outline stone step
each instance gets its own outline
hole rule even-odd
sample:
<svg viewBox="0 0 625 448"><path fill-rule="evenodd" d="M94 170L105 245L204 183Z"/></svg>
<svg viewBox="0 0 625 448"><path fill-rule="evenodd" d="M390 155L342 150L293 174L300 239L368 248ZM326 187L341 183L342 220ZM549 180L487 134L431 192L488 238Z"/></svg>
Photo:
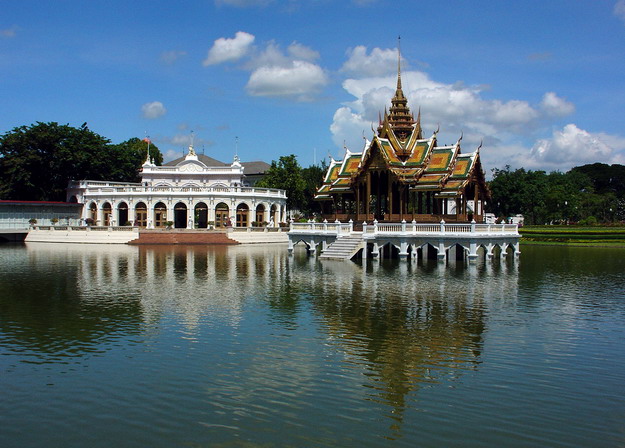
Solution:
<svg viewBox="0 0 625 448"><path fill-rule="evenodd" d="M160 231L156 232L144 231L139 231L139 238L129 242L128 244L135 245L159 245L172 244L195 245L234 245L239 243L229 238L225 232L174 232Z"/></svg>
<svg viewBox="0 0 625 448"><path fill-rule="evenodd" d="M320 256L321 259L339 259L344 260L351 259L358 251L362 246L363 240L359 237L343 237L338 239L327 247Z"/></svg>

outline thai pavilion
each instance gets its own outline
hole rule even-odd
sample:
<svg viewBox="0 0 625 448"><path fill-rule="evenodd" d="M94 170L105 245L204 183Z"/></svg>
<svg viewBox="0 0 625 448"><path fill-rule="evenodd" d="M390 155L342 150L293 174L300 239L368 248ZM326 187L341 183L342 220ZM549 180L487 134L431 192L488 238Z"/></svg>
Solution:
<svg viewBox="0 0 625 448"><path fill-rule="evenodd" d="M170 221L175 228L206 228L212 226L219 228L230 225L238 227L249 227L255 222L276 226L286 220L286 194L284 190L251 187L245 171L253 181L257 178L264 162L241 163L236 155L233 162L229 165L204 155L197 155L192 145L185 156L162 166L155 166L148 157L142 168L141 183L132 183L82 180L70 182L67 191L67 200L84 204L82 211L82 221L106 226L131 225L146 228L163 228Z"/></svg>
<svg viewBox="0 0 625 448"><path fill-rule="evenodd" d="M323 183L314 198L322 202L323 217L329 221L346 221L351 219L356 223L377 221L396 222L406 221L429 222L455 222L482 221L484 213L484 200L490 198L480 160L479 147L472 153L461 153L461 136L453 146L439 146L437 139L438 130L429 138L423 138L420 110L416 121L408 106L401 86L401 72L398 65L397 88L390 108L379 121L379 126L371 141L366 140L362 152L352 152L347 149L343 160L331 160Z"/></svg>

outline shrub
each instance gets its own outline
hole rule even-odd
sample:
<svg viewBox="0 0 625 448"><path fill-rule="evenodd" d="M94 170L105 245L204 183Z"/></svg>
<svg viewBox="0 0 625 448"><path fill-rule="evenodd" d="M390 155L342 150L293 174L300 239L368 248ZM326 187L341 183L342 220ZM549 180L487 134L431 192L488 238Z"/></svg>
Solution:
<svg viewBox="0 0 625 448"><path fill-rule="evenodd" d="M590 216L586 218L579 221L579 225L588 226L594 226L598 224L598 222L597 218L593 216Z"/></svg>

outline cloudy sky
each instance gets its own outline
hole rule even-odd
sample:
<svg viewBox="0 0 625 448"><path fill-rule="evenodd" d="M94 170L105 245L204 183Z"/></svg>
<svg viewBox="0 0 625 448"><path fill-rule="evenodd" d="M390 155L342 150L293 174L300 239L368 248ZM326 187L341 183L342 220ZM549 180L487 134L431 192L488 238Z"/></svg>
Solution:
<svg viewBox="0 0 625 448"><path fill-rule="evenodd" d="M470 153L483 141L482 154L486 171L506 166L565 171L576 165L596 162L625 164L625 0L456 1L402 0L189 0L184 2L129 0L3 0L0 18L0 133L5 133L18 126L50 121L79 126L85 121L95 131L115 142L149 135L170 160L180 155L194 135L196 151L224 161L231 161L236 150L243 161L263 159L269 161L293 152L304 167L327 156L342 157L343 145L358 152L393 95L396 81L398 39L401 35L402 83L412 111L421 109L423 128L428 136L440 126L439 144L452 144L463 134L462 149Z"/></svg>

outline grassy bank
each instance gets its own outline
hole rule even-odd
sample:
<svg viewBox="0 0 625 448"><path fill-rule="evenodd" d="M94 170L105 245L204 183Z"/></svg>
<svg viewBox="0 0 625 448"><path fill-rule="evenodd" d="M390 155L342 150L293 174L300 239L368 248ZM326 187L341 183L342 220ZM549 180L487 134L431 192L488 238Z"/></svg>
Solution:
<svg viewBox="0 0 625 448"><path fill-rule="evenodd" d="M591 246L612 246L625 247L625 226L619 227L599 227L595 226L591 227L575 226L525 226L518 229L522 236L521 242L527 244L561 244Z"/></svg>

